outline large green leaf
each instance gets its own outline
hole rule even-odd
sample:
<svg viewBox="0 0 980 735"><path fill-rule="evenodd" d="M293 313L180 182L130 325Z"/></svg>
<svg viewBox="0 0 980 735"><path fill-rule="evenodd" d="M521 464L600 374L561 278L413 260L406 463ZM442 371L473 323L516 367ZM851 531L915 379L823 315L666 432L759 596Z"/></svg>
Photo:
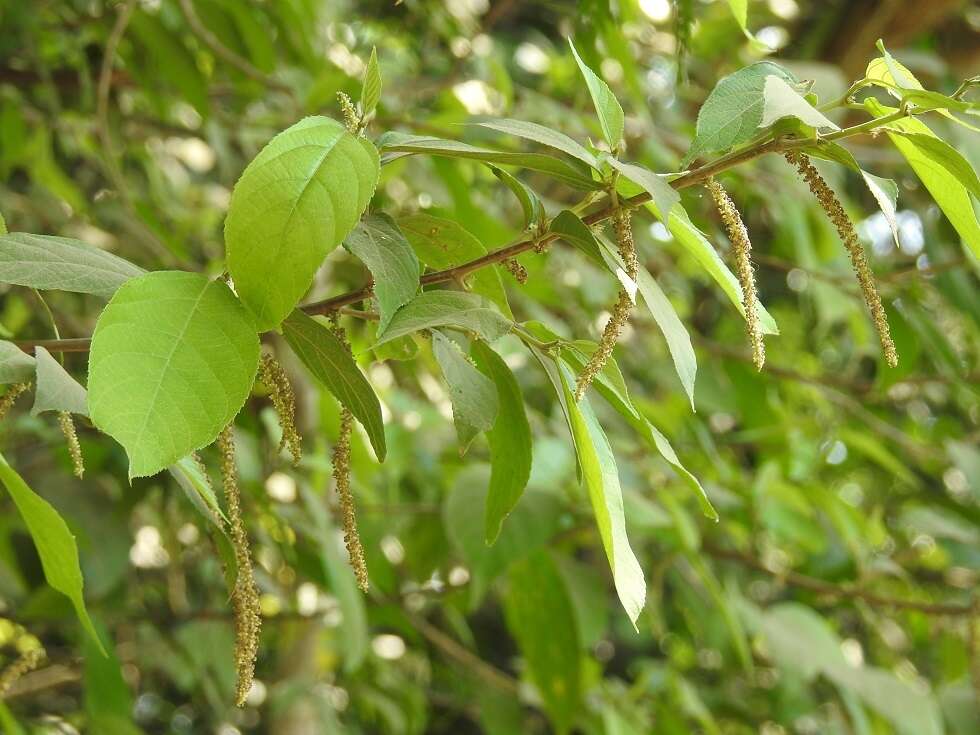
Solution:
<svg viewBox="0 0 980 735"><path fill-rule="evenodd" d="M440 327L449 327L474 332L487 341L493 341L510 331L513 323L498 312L487 299L475 294L456 291L428 291L422 293L399 310L389 324L388 329L378 335L376 346L418 331Z"/></svg>
<svg viewBox="0 0 980 735"><path fill-rule="evenodd" d="M593 102L604 137L610 148L615 150L623 140L625 119L623 109L608 85L591 70L580 57L571 39L569 39L569 46L583 76Z"/></svg>
<svg viewBox="0 0 980 735"><path fill-rule="evenodd" d="M482 120L476 124L486 128L525 139L556 149L573 157L594 168L598 165L595 156L577 142L564 134L539 124L520 120L500 118Z"/></svg>
<svg viewBox="0 0 980 735"><path fill-rule="evenodd" d="M89 411L95 425L124 445L130 460L129 478L154 474L214 440L239 412L251 389L259 360L259 343L251 316L225 284L194 273L159 271L130 280L118 290L98 320L92 340L89 365Z"/></svg>
<svg viewBox="0 0 980 735"><path fill-rule="evenodd" d="M728 150L758 135L765 104L764 89L767 77L775 76L791 83L797 81L788 71L771 62L763 61L751 65L722 78L716 85L699 111L695 138L684 160L683 165L706 153Z"/></svg>
<svg viewBox="0 0 980 735"><path fill-rule="evenodd" d="M380 318L379 329L383 330L396 310L414 297L419 289L420 264L413 249L397 225L388 215L378 214L365 217L351 232L344 241L345 248L356 256L368 267L373 279L373 292L378 301Z"/></svg>
<svg viewBox="0 0 980 735"><path fill-rule="evenodd" d="M35 400L31 410L32 416L47 411L66 411L84 416L88 415L87 395L85 390L44 347L38 346L36 350L36 375Z"/></svg>
<svg viewBox="0 0 980 735"><path fill-rule="evenodd" d="M587 489L602 542L620 601L634 627L645 602L646 589L642 570L630 546L626 533L622 491L614 455L608 440L586 397L576 403L573 391L575 380L573 373L566 363L532 347L532 352L543 366L557 393L569 426L581 470L582 478Z"/></svg>
<svg viewBox="0 0 980 735"><path fill-rule="evenodd" d="M0 234L0 282L14 284L44 290L58 290L93 294L108 299L126 281L146 271L117 256L74 239L24 233Z"/></svg>
<svg viewBox="0 0 980 735"><path fill-rule="evenodd" d="M472 441L480 432L489 431L497 418L499 404L495 384L473 365L457 344L436 329L432 333L432 345L433 353L447 383L453 410L453 417L459 439L461 453L465 453Z"/></svg>
<svg viewBox="0 0 980 735"><path fill-rule="evenodd" d="M398 219L398 224L423 263L434 269L447 269L488 254L484 244L457 222L424 214L418 214ZM497 266L490 266L469 274L464 280L469 290L486 297L498 305L505 316L512 316Z"/></svg>
<svg viewBox="0 0 980 735"><path fill-rule="evenodd" d="M16 345L7 341L0 340L0 385L5 384L23 382L29 380L34 376L36 367L34 358L23 351Z"/></svg>
<svg viewBox="0 0 980 735"><path fill-rule="evenodd" d="M378 141L385 163L406 155L422 154L478 160L487 163L496 163L516 166L545 173L577 189L592 190L601 188L601 184L593 180L588 168L577 162L573 162L538 153L499 151L470 145L464 142L424 136L414 136L392 131L380 137Z"/></svg>
<svg viewBox="0 0 980 735"><path fill-rule="evenodd" d="M364 427L379 461L384 461L386 454L386 444L380 403L372 387L358 368L349 350L328 327L299 310L295 310L283 323L283 335L290 346L312 375L344 405Z"/></svg>
<svg viewBox="0 0 980 735"><path fill-rule="evenodd" d="M85 607L83 592L83 582L75 539L64 520L50 504L34 492L0 453L0 480L7 489L27 527L39 555L46 580L50 586L68 597L83 627L104 656L105 651Z"/></svg>
<svg viewBox="0 0 980 735"><path fill-rule="evenodd" d="M976 174L955 150L940 141L924 123L912 117L891 123L888 130L890 140L905 158L974 256L980 259L980 228L970 195L971 189L978 197ZM894 110L869 98L864 102L873 115L880 116ZM903 133L891 132L890 128L896 128ZM924 145L925 139L932 139L928 145ZM972 177L963 170L963 165L970 172Z"/></svg>
<svg viewBox="0 0 980 735"><path fill-rule="evenodd" d="M516 638L530 678L540 693L557 733L568 733L579 706L581 697L581 657L574 609L563 578L555 562L545 550L538 550L512 567L508 575L509 586L505 606L508 627Z"/></svg>
<svg viewBox="0 0 980 735"><path fill-rule="evenodd" d="M378 152L368 140L353 137L338 121L311 115L274 137L247 167L233 189L225 226L227 265L241 299L255 315L259 331L277 327L309 289L315 273L328 253L341 243L354 226L373 195L379 173Z"/></svg>
<svg viewBox="0 0 980 735"><path fill-rule="evenodd" d="M481 341L476 341L472 346L471 351L478 368L493 381L497 394L499 409L494 426L488 434L491 459L491 473L486 504L484 536L487 544L493 544L499 536L504 520L513 510L523 493L529 479L532 463L532 436L525 410L523 397L516 379L504 360L490 347Z"/></svg>

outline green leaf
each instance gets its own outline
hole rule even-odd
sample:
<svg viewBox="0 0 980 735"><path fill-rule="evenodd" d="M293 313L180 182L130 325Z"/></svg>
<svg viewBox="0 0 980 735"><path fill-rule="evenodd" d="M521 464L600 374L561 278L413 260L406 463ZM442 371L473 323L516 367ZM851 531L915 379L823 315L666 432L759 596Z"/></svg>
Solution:
<svg viewBox="0 0 980 735"><path fill-rule="evenodd" d="M423 136L414 136L392 131L379 137L378 144L384 155L382 161L386 163L406 155L423 154L477 160L486 163L496 163L515 166L545 173L575 188L583 190L595 190L601 188L601 183L593 180L589 170L580 164L542 154L522 152L499 151L470 145L463 142Z"/></svg>
<svg viewBox="0 0 980 735"><path fill-rule="evenodd" d="M358 368L349 350L329 328L299 310L295 310L283 323L283 335L292 349L317 381L345 406L364 427L379 461L384 461L386 454L386 443L380 402L370 384Z"/></svg>
<svg viewBox="0 0 980 735"><path fill-rule="evenodd" d="M126 281L146 271L117 256L74 239L24 233L0 234L0 282L14 284L44 290L58 290L92 294L108 299Z"/></svg>
<svg viewBox="0 0 980 735"><path fill-rule="evenodd" d="M510 331L513 323L498 312L487 299L475 294L456 291L430 291L422 293L399 310L391 321L387 330L378 334L378 340L374 347L420 330L447 327L474 332L485 340L492 342Z"/></svg>
<svg viewBox="0 0 980 735"><path fill-rule="evenodd" d="M558 394L568 422L582 474L590 499L598 528L620 601L634 627L645 602L646 590L643 573L627 539L622 495L616 463L611 447L586 397L576 403L572 388L575 381L571 369L562 361L558 361L532 347L532 351L544 367Z"/></svg>
<svg viewBox="0 0 980 735"><path fill-rule="evenodd" d="M168 470L193 504L203 516L223 531L223 524L228 521L215 494L209 478L204 470L193 456L187 456L182 458L168 468Z"/></svg>
<svg viewBox="0 0 980 735"><path fill-rule="evenodd" d="M930 132L914 132L910 130L900 132L901 138L911 142L914 146L930 163L933 170L944 171L964 188L980 200L980 179L970 163L954 148ZM889 130L889 134L893 139L897 134ZM929 130L923 123L919 123L924 129ZM900 129L903 121L897 121Z"/></svg>
<svg viewBox="0 0 980 735"><path fill-rule="evenodd" d="M382 81L377 57L376 48L372 47L371 54L365 72L361 94L360 103L362 116L366 117L374 112L380 99L382 85Z"/></svg>
<svg viewBox="0 0 980 735"><path fill-rule="evenodd" d="M512 119L499 118L483 120L474 124L490 129L541 144L565 153L579 160L593 168L598 168L596 157L579 143L562 133L536 123Z"/></svg>
<svg viewBox="0 0 980 735"><path fill-rule="evenodd" d="M762 119L759 124L760 128L769 127L779 120L789 117L793 117L814 128L828 128L832 130L839 130L838 126L827 118L801 95L780 76L770 75L765 78L763 90L764 103Z"/></svg>
<svg viewBox="0 0 980 735"><path fill-rule="evenodd" d="M520 180L500 168L491 165L490 167L494 175L499 179L514 193L522 207L525 229L533 224L537 224L544 221L546 217L544 208L534 191Z"/></svg>
<svg viewBox="0 0 980 735"><path fill-rule="evenodd" d="M603 398L626 419L646 442L658 451L692 490L699 501L705 515L713 520L718 520L718 515L700 482L682 463L667 438L644 416L635 407L629 397L625 381L615 359L610 357L594 380L593 385ZM576 370L581 371L596 348L595 342L577 341L563 347L563 356Z"/></svg>
<svg viewBox="0 0 980 735"><path fill-rule="evenodd" d="M0 385L27 381L32 379L36 370L35 359L23 351L16 345L8 341L0 340Z"/></svg>
<svg viewBox="0 0 980 735"><path fill-rule="evenodd" d="M617 149L622 142L624 131L624 113L620 104L606 83L595 74L584 62L579 55L570 37L569 46L584 78L595 108L604 137L611 150Z"/></svg>
<svg viewBox="0 0 980 735"><path fill-rule="evenodd" d="M133 708L132 695L123 677L119 660L113 651L105 652L100 656L96 647L86 639L83 676L84 690L84 702L90 731L97 732L101 735L141 735L142 731L133 723L132 712ZM98 625L98 630L107 640L111 640L103 625Z"/></svg>
<svg viewBox="0 0 980 735"><path fill-rule="evenodd" d="M575 616L568 590L554 561L546 551L539 550L513 566L508 575L509 584L505 604L507 624L516 639L527 666L528 674L540 693L546 709L557 733L568 733L581 703L581 660Z"/></svg>
<svg viewBox="0 0 980 735"><path fill-rule="evenodd" d="M233 189L225 226L227 265L243 303L255 314L259 332L277 327L309 289L315 273L328 253L339 245L355 225L373 195L379 173L378 152L368 140L353 137L340 123L322 116L310 116L275 136L247 167Z"/></svg>
<svg viewBox="0 0 980 735"><path fill-rule="evenodd" d="M688 250L723 290L733 304L744 317L745 312L740 284L705 237L690 220L685 213L675 211L667 227L680 244ZM778 334L779 330L773 318L761 303L757 300L758 314L763 334Z"/></svg>
<svg viewBox="0 0 980 735"><path fill-rule="evenodd" d="M68 597L84 629L90 636L102 655L107 655L85 607L83 592L83 584L76 541L64 520L50 504L34 492L0 453L0 480L9 492L35 544L47 582L54 589Z"/></svg>
<svg viewBox="0 0 980 735"><path fill-rule="evenodd" d="M504 521L514 509L521 497L529 479L532 465L532 448L533 440L525 410L523 396L515 377L501 356L482 341L474 341L471 351L478 368L494 382L499 408L494 425L488 434L491 460L491 473L486 502L484 537L488 545L493 544L499 536Z"/></svg>
<svg viewBox="0 0 980 735"><path fill-rule="evenodd" d="M695 138L683 162L684 166L701 155L716 151L728 150L757 136L765 105L764 87L768 77L774 75L790 83L797 82L792 74L772 62L762 61L751 65L722 78L716 85L699 111Z"/></svg>
<svg viewBox="0 0 980 735"><path fill-rule="evenodd" d="M361 260L371 272L374 284L373 292L378 301L380 317L379 328L383 330L396 310L414 297L419 289L420 265L416 254L395 222L386 214L368 215L359 222L344 241L345 248Z"/></svg>
<svg viewBox="0 0 980 735"><path fill-rule="evenodd" d="M251 316L225 284L194 273L159 271L130 280L117 291L97 322L90 350L88 391L90 416L97 427L117 440L125 448L130 459L129 478L155 474L190 453L211 443L239 412L251 390L259 359L259 343Z"/></svg>
<svg viewBox="0 0 980 735"><path fill-rule="evenodd" d="M494 383L474 366L458 345L436 329L432 334L432 345L433 353L447 383L453 410L453 417L459 439L461 454L465 453L472 441L480 432L489 431L496 421L499 405Z"/></svg>
<svg viewBox="0 0 980 735"><path fill-rule="evenodd" d="M890 140L905 158L974 256L980 259L980 228L970 193L975 184L976 173L971 177L954 161L960 157L953 149L953 157L940 146L933 145L938 140L929 128L919 120L911 118L893 122L886 131ZM864 102L873 115L880 116L893 110L869 98ZM933 139L929 145L922 145L926 139ZM890 128L897 128L901 133L892 132Z"/></svg>
<svg viewBox="0 0 980 735"><path fill-rule="evenodd" d="M487 250L483 243L457 222L424 214L417 214L398 219L399 225L421 261L430 267L439 270L448 269L487 254ZM469 291L486 297L498 305L505 316L512 316L498 268L493 266L477 270L463 278Z"/></svg>
<svg viewBox="0 0 980 735"><path fill-rule="evenodd" d="M9 233L7 227L6 222L1 212L0 214L0 235L5 235Z"/></svg>
<svg viewBox="0 0 980 735"><path fill-rule="evenodd" d="M611 157L607 157L608 163L628 180L641 187L651 196L656 216L665 223L675 205L680 205L680 195L674 190L663 176L654 173L643 167L619 161Z"/></svg>
<svg viewBox="0 0 980 735"><path fill-rule="evenodd" d="M36 359L36 376L35 399L31 412L33 416L46 411L66 411L88 417L88 405L86 391L44 347L38 346L35 351Z"/></svg>
<svg viewBox="0 0 980 735"><path fill-rule="evenodd" d="M582 252L599 266L604 268L608 266L603 257L600 245L591 229L571 210L564 210L552 219L549 230Z"/></svg>

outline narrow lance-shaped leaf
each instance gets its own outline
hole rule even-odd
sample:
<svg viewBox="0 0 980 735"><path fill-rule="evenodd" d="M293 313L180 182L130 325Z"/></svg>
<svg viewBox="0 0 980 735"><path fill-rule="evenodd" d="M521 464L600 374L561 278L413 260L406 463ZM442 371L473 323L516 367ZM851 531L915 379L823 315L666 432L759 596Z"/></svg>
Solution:
<svg viewBox="0 0 980 735"><path fill-rule="evenodd" d="M143 269L117 256L74 239L24 233L0 234L0 282L46 290L57 290L92 294L108 299L125 281L145 273Z"/></svg>
<svg viewBox="0 0 980 735"><path fill-rule="evenodd" d="M383 330L396 310L414 297L419 289L420 264L413 249L397 225L388 215L378 214L364 217L344 240L344 247L361 260L371 272L373 283L373 292L378 301L380 319L378 328Z"/></svg>
<svg viewBox="0 0 980 735"><path fill-rule="evenodd" d="M512 566L508 574L509 588L504 602L508 627L514 635L527 665L529 675L540 693L557 733L566 733L570 730L581 701L581 655L578 644L578 631L570 595L557 565L546 551L540 549Z"/></svg>
<svg viewBox="0 0 980 735"><path fill-rule="evenodd" d="M596 168L598 164L594 155L576 141L560 132L536 123L511 119L494 118L480 121L474 124L487 128L535 142L555 149L574 157L591 167Z"/></svg>
<svg viewBox="0 0 980 735"><path fill-rule="evenodd" d="M535 192L520 180L507 172L494 166L490 166L493 173L499 179L511 190L521 205L523 214L523 224L525 228L543 222L546 216L544 208Z"/></svg>
<svg viewBox="0 0 980 735"><path fill-rule="evenodd" d="M500 355L482 341L474 341L471 351L478 368L493 381L497 394L499 409L492 429L488 432L491 460L491 473L486 503L484 535L487 544L493 544L499 535L504 521L520 500L529 479L532 465L532 436L525 410L523 397L515 376Z"/></svg>
<svg viewBox="0 0 980 735"><path fill-rule="evenodd" d="M36 376L35 399L31 412L33 416L46 411L65 411L84 416L88 415L87 395L85 390L43 346L37 346L36 351Z"/></svg>
<svg viewBox="0 0 980 735"><path fill-rule="evenodd" d="M368 140L352 136L337 120L311 115L274 137L247 167L233 189L225 226L227 265L242 301L255 315L259 332L277 327L311 286L314 274L328 253L338 246L354 226L373 195L379 173L378 152Z"/></svg>
<svg viewBox="0 0 980 735"><path fill-rule="evenodd" d="M365 72L360 101L361 109L361 114L366 117L372 114L375 110L380 99L382 83L376 48L372 47L371 54Z"/></svg>
<svg viewBox="0 0 980 735"><path fill-rule="evenodd" d="M46 580L50 586L68 597L82 625L102 654L106 654L86 609L83 594L83 582L75 539L64 520L50 504L34 492L0 453L0 480L7 489L28 529L39 555Z"/></svg>
<svg viewBox="0 0 980 735"><path fill-rule="evenodd" d="M461 454L465 453L475 437L481 432L489 431L497 418L499 403L494 383L476 368L462 352L458 345L436 329L432 334L432 345L433 353L447 383L453 410L453 416L459 440Z"/></svg>
<svg viewBox="0 0 980 735"><path fill-rule="evenodd" d="M283 334L287 342L316 380L334 395L341 404L348 408L365 429L377 457L382 462L386 457L386 446L383 421L380 403L372 387L356 365L348 347L326 326L299 310L295 310L283 324Z"/></svg>
<svg viewBox="0 0 980 735"><path fill-rule="evenodd" d="M420 294L397 312L384 333L380 333L375 347L408 334L422 330L440 327L448 327L474 332L485 340L492 342L510 331L513 322L501 315L488 300L475 294L453 291L428 291Z"/></svg>
<svg viewBox="0 0 980 735"><path fill-rule="evenodd" d="M571 39L568 39L572 53L584 78L595 108L604 137L611 149L618 148L623 139L625 119L623 109L608 85L591 70L580 57Z"/></svg>
<svg viewBox="0 0 980 735"><path fill-rule="evenodd" d="M130 280L118 290L98 320L91 344L88 387L89 411L94 425L124 445L130 460L129 478L155 474L188 454L213 442L217 435L238 414L251 390L259 359L259 343L252 318L225 283L194 273L158 271Z"/></svg>
<svg viewBox="0 0 980 735"><path fill-rule="evenodd" d="M611 166L627 179L647 192L651 196L656 216L665 224L675 206L680 206L680 195L670 185L664 177L640 166L619 161L609 156L607 160Z"/></svg>
<svg viewBox="0 0 980 735"><path fill-rule="evenodd" d="M974 256L980 258L980 228L970 193L973 188L971 177L967 176L965 184L950 167L948 151L940 157L935 145L925 146L922 142L927 138L938 140L929 128L919 120L909 118L894 122L889 126L914 135L906 135L887 131L890 140L905 158ZM874 115L881 116L894 110L868 98L864 103Z"/></svg>

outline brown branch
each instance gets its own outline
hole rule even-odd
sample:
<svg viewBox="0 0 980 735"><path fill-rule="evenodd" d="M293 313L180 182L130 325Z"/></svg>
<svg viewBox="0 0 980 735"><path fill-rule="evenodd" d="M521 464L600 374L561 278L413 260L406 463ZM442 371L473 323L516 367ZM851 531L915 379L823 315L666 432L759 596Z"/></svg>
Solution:
<svg viewBox="0 0 980 735"><path fill-rule="evenodd" d="M980 614L980 598L975 597L970 604L938 603L886 596L870 591L851 583L837 584L791 571L781 571L772 569L761 560L746 553L705 544L702 549L715 558L734 562L751 569L766 573L789 585L835 598L859 599L872 605L900 610L910 610L932 615L961 616L971 616Z"/></svg>

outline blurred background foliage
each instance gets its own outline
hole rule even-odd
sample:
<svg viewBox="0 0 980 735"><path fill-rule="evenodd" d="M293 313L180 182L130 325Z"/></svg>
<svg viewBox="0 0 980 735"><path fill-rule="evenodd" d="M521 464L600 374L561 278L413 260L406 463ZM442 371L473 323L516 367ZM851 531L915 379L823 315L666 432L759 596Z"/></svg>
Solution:
<svg viewBox="0 0 980 735"><path fill-rule="evenodd" d="M546 733L568 724L581 733L977 733L980 669L975 593L980 565L980 287L956 234L894 150L869 137L851 148L870 171L899 181L900 248L859 177L825 165L871 251L902 363L888 371L833 227L782 160L764 159L722 176L754 238L760 296L781 326L761 375L751 366L740 317L699 264L649 217L636 217L637 246L691 333L699 360L693 413L656 325L638 309L616 356L639 408L666 434L720 511L720 523L704 519L691 492L616 414L597 405L620 464L630 536L648 578L648 604L634 633L615 596L564 424L545 375L516 341L500 343L524 393L535 438L532 482L494 548L482 542L488 447L482 438L460 458L445 387L425 342L402 342L401 353L371 354L372 327L351 320L353 346L386 408L389 459L378 466L362 433L354 435L354 479L373 590L357 593L336 526L328 455L338 426L338 407L292 364L307 455L295 471L277 454L278 428L267 399L254 396L238 421L237 443L265 619L256 683L245 710L233 709L232 628L221 566L203 520L169 475L128 482L121 448L80 425L87 473L77 482L56 424L16 410L0 427L3 452L32 485L57 507L79 539L89 609L114 643L112 659L90 655L66 602L44 584L38 559L8 496L0 497L0 661L15 658L18 626L42 642L48 658L0 701L0 729L8 733ZM377 47L385 86L371 137L390 129L516 147L462 123L486 113L535 121L583 140L599 133L565 36L614 88L627 110L628 157L660 172L673 171L690 142L698 107L719 77L767 55L787 65L829 99L861 74L879 36L928 88L948 92L980 66L980 5L971 1L749 1L747 37L726 2L437 0L341 2L316 0L148 0L138 3L124 32L114 31L120 4L90 0L0 1L0 206L11 230L74 236L148 267L222 272L222 224L231 188L244 166L272 135L308 113L338 116L337 91L356 97L372 45ZM477 162L410 157L385 166L373 208L397 215L424 212L457 220L490 249L517 237L523 224L514 196ZM539 319L563 335L596 337L618 285L569 248L520 257L531 277L522 287L503 273L517 319ZM0 337L52 337L46 314L30 290L0 290ZM47 298L63 337L89 335L101 304L88 296L54 292ZM363 285L364 267L338 250L319 273L312 297L328 297ZM730 245L703 189L683 193L687 210L726 259ZM553 213L577 201L575 192L535 174L522 174ZM978 138L933 116L929 123L977 164ZM551 663L549 707L528 677L528 657ZM65 365L84 377L86 356L69 354Z"/></svg>

